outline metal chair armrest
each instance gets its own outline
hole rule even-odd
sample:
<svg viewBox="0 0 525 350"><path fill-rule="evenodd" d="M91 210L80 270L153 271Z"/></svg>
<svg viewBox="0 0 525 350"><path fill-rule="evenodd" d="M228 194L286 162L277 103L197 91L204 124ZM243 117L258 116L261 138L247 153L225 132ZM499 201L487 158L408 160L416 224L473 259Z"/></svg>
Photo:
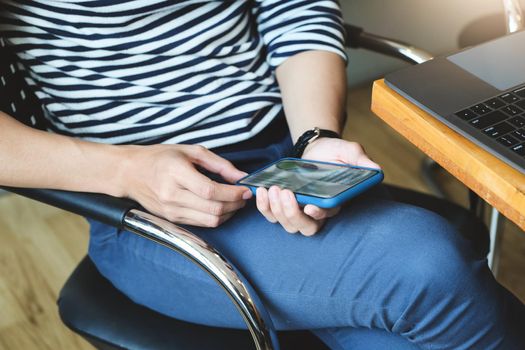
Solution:
<svg viewBox="0 0 525 350"><path fill-rule="evenodd" d="M433 55L423 50L401 41L373 34L365 32L363 29L349 24L344 24L344 26L346 33L345 45L349 48L361 48L393 57L401 59L409 63L414 64L422 63L433 58Z"/></svg>
<svg viewBox="0 0 525 350"><path fill-rule="evenodd" d="M202 269L220 285L240 312L255 343L256 349L261 350L275 350L279 349L278 339L271 319L264 305L253 288L242 274L221 254L205 241L188 231L172 223L138 209L139 205L132 201L100 194L71 192L67 191L2 187L6 190L81 215L90 217L139 235L165 246L185 256Z"/></svg>
<svg viewBox="0 0 525 350"><path fill-rule="evenodd" d="M349 48L361 48L393 57L401 59L409 63L414 64L422 63L433 58L433 55L421 49L401 41L365 32L362 28L345 23L344 26L346 33L345 45ZM507 33L513 33L525 28L525 20L518 0L502 0L506 22Z"/></svg>
<svg viewBox="0 0 525 350"><path fill-rule="evenodd" d="M132 209L137 209L141 206L134 201L123 198L118 198L103 194L43 189L38 189L0 186L2 189L64 210L102 222L109 225L123 229L124 218L127 212Z"/></svg>
<svg viewBox="0 0 525 350"><path fill-rule="evenodd" d="M507 33L513 33L522 29L523 29L525 24L524 21L520 5L517 0L503 0L503 4L505 15L506 21Z"/></svg>

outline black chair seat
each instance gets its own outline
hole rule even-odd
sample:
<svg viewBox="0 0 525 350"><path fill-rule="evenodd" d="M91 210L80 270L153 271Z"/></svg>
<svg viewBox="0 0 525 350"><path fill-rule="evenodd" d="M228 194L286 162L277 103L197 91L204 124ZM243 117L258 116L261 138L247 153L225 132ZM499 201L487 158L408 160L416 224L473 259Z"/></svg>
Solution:
<svg viewBox="0 0 525 350"><path fill-rule="evenodd" d="M254 349L253 341L248 331L208 327L180 321L163 315L135 303L119 291L106 279L100 274L89 257L85 257L72 274L61 291L58 302L60 316L63 322L71 329L82 336L99 349L113 349L198 350L216 350ZM279 332L279 338L282 349L295 349L314 350L328 349L313 334L307 331L295 331L293 332Z"/></svg>

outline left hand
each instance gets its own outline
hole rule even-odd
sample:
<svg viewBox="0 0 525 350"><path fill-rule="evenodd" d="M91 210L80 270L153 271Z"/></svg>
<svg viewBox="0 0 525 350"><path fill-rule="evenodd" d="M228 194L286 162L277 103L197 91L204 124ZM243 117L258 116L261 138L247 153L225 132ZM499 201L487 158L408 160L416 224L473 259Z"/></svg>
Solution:
<svg viewBox="0 0 525 350"><path fill-rule="evenodd" d="M311 236L317 233L321 229L327 218L333 217L340 211L340 207L325 209L309 204L302 208L299 205L292 191L285 189L281 189L277 186L273 186L268 190L261 188L257 188L256 198L257 208L267 220L273 223L280 223L285 230L290 233L295 233L299 232L306 236ZM303 157L304 159L315 160L359 166L380 169L379 165L375 163L368 157L360 144L339 139L327 138L321 138L311 143L305 150Z"/></svg>

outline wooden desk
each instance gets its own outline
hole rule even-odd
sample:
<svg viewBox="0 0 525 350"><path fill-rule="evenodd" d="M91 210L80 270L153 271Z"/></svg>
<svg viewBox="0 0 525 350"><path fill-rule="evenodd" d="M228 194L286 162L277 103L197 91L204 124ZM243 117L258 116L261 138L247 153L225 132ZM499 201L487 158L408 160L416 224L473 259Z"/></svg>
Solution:
<svg viewBox="0 0 525 350"><path fill-rule="evenodd" d="M390 126L457 178L500 212L515 223L523 230L525 230L525 176L449 128L398 94L387 86L383 80L379 80L374 83L372 97L372 111ZM396 150L392 150L394 157Z"/></svg>

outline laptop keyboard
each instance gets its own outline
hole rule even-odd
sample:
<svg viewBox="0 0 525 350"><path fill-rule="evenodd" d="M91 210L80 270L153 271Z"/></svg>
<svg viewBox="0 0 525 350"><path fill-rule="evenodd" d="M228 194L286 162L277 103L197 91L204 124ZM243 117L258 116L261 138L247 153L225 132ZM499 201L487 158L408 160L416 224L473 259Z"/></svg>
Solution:
<svg viewBox="0 0 525 350"><path fill-rule="evenodd" d="M494 139L504 146L525 159L525 85L512 91L490 99L454 114L458 117L469 123L486 135Z"/></svg>

